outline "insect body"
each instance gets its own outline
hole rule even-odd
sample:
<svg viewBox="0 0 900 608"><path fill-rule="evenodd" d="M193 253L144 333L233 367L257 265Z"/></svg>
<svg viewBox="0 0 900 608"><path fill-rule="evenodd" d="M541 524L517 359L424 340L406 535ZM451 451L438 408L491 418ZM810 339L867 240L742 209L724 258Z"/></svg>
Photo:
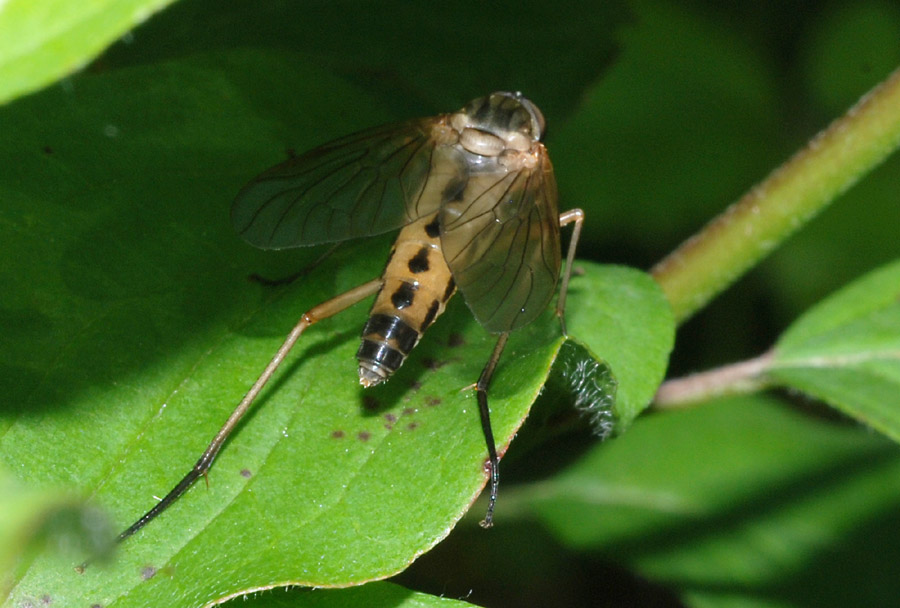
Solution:
<svg viewBox="0 0 900 608"><path fill-rule="evenodd" d="M483 525L490 527L499 480L497 455L490 423L486 391L510 332L527 324L545 310L556 289L561 265L559 226L575 222L557 309L562 322L568 276L583 217L581 209L558 214L556 186L552 166L541 138L545 122L537 107L518 93L498 92L471 102L458 112L372 129L329 143L266 171L241 190L232 207L232 223L239 234L251 244L268 250L339 242L401 229L383 275L320 304L303 314L278 351L189 473L154 507L117 537L123 540L151 521L208 471L221 446L306 328L378 292L357 353L360 383L368 387L386 380L395 372L458 288L481 326L500 337L475 387L490 461L491 479L490 504Z"/></svg>

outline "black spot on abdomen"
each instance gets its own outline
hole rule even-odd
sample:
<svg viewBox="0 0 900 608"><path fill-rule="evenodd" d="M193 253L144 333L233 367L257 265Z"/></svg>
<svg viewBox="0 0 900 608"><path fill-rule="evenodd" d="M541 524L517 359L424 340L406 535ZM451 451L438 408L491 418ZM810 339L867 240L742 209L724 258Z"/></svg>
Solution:
<svg viewBox="0 0 900 608"><path fill-rule="evenodd" d="M430 267L429 262L429 255L430 247L422 247L408 263L408 270L414 274L419 274L428 271Z"/></svg>
<svg viewBox="0 0 900 608"><path fill-rule="evenodd" d="M447 302L455 291L456 287L455 279L451 278L448 283L442 298L444 302Z"/></svg>
<svg viewBox="0 0 900 608"><path fill-rule="evenodd" d="M440 226L437 214L434 219L430 223L425 226L425 232L429 238L437 238L440 233Z"/></svg>
<svg viewBox="0 0 900 608"><path fill-rule="evenodd" d="M391 296L391 301L394 307L398 310L404 309L412 304L417 290L417 286L411 283L403 282Z"/></svg>
<svg viewBox="0 0 900 608"><path fill-rule="evenodd" d="M428 310L421 326L421 332L424 332L431 324L434 320L438 312L440 306L440 302L438 300L434 300L430 306Z"/></svg>

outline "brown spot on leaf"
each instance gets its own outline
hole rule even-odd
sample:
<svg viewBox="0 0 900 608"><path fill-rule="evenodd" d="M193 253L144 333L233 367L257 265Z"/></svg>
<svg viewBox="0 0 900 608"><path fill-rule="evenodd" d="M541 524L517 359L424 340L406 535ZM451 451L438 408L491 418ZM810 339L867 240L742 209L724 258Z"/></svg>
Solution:
<svg viewBox="0 0 900 608"><path fill-rule="evenodd" d="M251 478L252 476L252 472L248 469L245 468L240 471L240 475L245 478Z"/></svg>
<svg viewBox="0 0 900 608"><path fill-rule="evenodd" d="M383 417L387 422L391 423L396 422L397 418L397 416L391 413L385 413Z"/></svg>
<svg viewBox="0 0 900 608"><path fill-rule="evenodd" d="M411 422L407 425L407 429L411 431L415 430L419 425L419 423L415 422Z"/></svg>
<svg viewBox="0 0 900 608"><path fill-rule="evenodd" d="M434 407L439 405L443 402L440 398L433 396L431 396L426 398L425 403L427 406Z"/></svg>
<svg viewBox="0 0 900 608"><path fill-rule="evenodd" d="M365 442L369 440L371 436L371 434L367 431L360 431L357 436L360 441Z"/></svg>
<svg viewBox="0 0 900 608"><path fill-rule="evenodd" d="M463 335L456 332L454 332L449 335L448 340L448 346L453 347L457 347L465 345L465 340Z"/></svg>
<svg viewBox="0 0 900 608"><path fill-rule="evenodd" d="M344 431L339 429L337 430L332 431L331 436L332 438L337 439L343 438L345 435Z"/></svg>
<svg viewBox="0 0 900 608"><path fill-rule="evenodd" d="M145 580L149 580L155 576L157 572L157 568L152 566L145 566L141 571L141 578Z"/></svg>
<svg viewBox="0 0 900 608"><path fill-rule="evenodd" d="M427 357L426 357L421 360L423 366L430 370L434 371L439 369L444 366L449 362L445 361L442 361Z"/></svg>

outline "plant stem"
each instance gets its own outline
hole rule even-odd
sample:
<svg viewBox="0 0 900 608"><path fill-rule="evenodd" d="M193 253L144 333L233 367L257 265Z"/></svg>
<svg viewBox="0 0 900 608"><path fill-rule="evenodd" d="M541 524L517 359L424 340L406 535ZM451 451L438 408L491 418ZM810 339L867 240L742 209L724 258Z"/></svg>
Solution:
<svg viewBox="0 0 900 608"><path fill-rule="evenodd" d="M662 384L653 401L655 407L661 409L671 409L685 407L700 401L728 394L755 392L765 387L766 383L765 375L775 355L770 351L756 358L707 371L668 381Z"/></svg>
<svg viewBox="0 0 900 608"><path fill-rule="evenodd" d="M883 161L900 143L900 68L865 95L843 116L817 135L801 150L653 268L652 274L662 287L673 308L676 321L681 322L693 314L862 177Z"/></svg>

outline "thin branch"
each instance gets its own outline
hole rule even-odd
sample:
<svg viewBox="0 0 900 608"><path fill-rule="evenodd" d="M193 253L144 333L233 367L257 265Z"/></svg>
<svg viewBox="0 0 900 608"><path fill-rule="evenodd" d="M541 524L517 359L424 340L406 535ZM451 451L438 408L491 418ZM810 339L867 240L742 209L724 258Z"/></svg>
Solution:
<svg viewBox="0 0 900 608"><path fill-rule="evenodd" d="M661 409L672 409L686 407L697 402L720 396L742 393L756 392L767 385L765 374L772 362L774 355L773 350L756 358L665 382L658 391L654 400L654 407Z"/></svg>

